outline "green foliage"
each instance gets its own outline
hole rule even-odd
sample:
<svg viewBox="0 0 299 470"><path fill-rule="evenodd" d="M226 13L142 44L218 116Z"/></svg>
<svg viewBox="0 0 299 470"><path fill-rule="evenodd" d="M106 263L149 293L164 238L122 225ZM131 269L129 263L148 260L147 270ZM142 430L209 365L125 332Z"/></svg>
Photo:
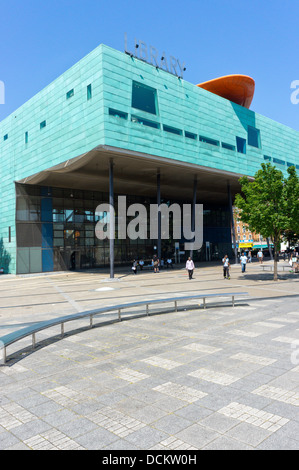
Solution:
<svg viewBox="0 0 299 470"><path fill-rule="evenodd" d="M289 231L299 234L299 179L295 167L288 168L288 177L284 177L283 173L274 166L269 163L262 164L262 168L256 173L253 181L251 181L245 176L240 179L242 194L236 195L235 204L240 211L239 216L243 223L248 224L250 230L259 233L265 238L271 238L274 244L275 254L279 249L281 240L283 235Z"/></svg>
<svg viewBox="0 0 299 470"><path fill-rule="evenodd" d="M283 233L289 230L295 232L299 231L299 179L294 167L288 168L288 177L284 178L283 173L274 166L269 163L267 164L262 164L262 168L255 175L254 181L251 181L245 176L240 179L243 195L239 194L236 196L235 205L241 210L240 217L242 221L248 225L250 230L259 233L265 238L270 237L278 245Z"/></svg>

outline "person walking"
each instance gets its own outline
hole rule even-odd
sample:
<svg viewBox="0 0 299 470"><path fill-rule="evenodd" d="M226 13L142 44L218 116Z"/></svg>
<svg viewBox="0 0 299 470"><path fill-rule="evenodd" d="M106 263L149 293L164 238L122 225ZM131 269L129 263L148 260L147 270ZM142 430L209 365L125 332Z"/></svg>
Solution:
<svg viewBox="0 0 299 470"><path fill-rule="evenodd" d="M189 276L189 280L191 280L193 275L194 268L195 268L193 260L189 257L186 263L186 268L188 272Z"/></svg>
<svg viewBox="0 0 299 470"><path fill-rule="evenodd" d="M224 279L230 279L229 270L230 265L228 256L226 254L222 260L223 264L223 273Z"/></svg>
<svg viewBox="0 0 299 470"><path fill-rule="evenodd" d="M137 273L137 269L138 263L135 259L133 262L132 268L133 272L136 276Z"/></svg>
<svg viewBox="0 0 299 470"><path fill-rule="evenodd" d="M258 259L260 264L262 264L263 260L263 253L261 249L260 249L257 254Z"/></svg>
<svg viewBox="0 0 299 470"><path fill-rule="evenodd" d="M159 273L159 259L155 254L152 261L152 262L154 270L154 273Z"/></svg>
<svg viewBox="0 0 299 470"><path fill-rule="evenodd" d="M246 269L247 259L248 259L246 255L243 252L240 258L240 262L242 267L242 273L245 273Z"/></svg>

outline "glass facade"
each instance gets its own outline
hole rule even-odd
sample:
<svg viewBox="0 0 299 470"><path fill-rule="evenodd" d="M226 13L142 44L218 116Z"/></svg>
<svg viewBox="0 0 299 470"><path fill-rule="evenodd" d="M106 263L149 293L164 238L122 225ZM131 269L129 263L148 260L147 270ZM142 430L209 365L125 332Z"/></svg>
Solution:
<svg viewBox="0 0 299 470"><path fill-rule="evenodd" d="M96 224L101 220L101 214L96 213L96 209L99 204L108 203L108 193L91 191L16 184L17 269L18 274L104 267L109 266L109 240L100 240L95 233ZM202 249L193 253L194 260L214 260L231 253L230 218L228 208L224 206L210 206L204 205L204 244ZM147 210L148 219L147 224L148 231L146 239L138 238L134 240L129 238L121 239L115 238L115 266L131 264L133 259L142 259L150 263L158 241L150 239L149 231L150 223L150 204L155 204L156 200L142 196L127 195L126 200L126 207L138 203L143 205ZM178 240L172 240L172 216L170 216L169 231L170 237L162 240L162 257L171 256L176 262L175 244ZM118 234L118 214L117 195L115 195L115 212L116 216L115 229ZM136 218L137 214L133 216L127 216L127 225ZM179 240L180 246L179 251L184 251L184 240ZM171 204L178 201L170 201L162 200L161 203ZM179 260L184 261L184 253Z"/></svg>

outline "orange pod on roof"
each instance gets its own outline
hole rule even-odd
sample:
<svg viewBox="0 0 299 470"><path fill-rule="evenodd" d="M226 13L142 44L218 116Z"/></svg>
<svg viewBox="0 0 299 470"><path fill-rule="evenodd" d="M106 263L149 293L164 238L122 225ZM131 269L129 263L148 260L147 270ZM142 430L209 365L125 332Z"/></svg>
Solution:
<svg viewBox="0 0 299 470"><path fill-rule="evenodd" d="M227 99L248 109L249 109L253 98L255 87L255 81L251 77L244 75L235 74L221 77L198 84L197 86L222 97Z"/></svg>

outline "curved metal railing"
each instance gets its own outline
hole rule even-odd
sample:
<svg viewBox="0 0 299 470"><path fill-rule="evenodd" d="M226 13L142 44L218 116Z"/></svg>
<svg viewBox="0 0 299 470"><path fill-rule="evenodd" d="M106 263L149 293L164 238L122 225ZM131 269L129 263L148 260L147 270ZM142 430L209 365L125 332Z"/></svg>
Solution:
<svg viewBox="0 0 299 470"><path fill-rule="evenodd" d="M174 302L174 311L178 312L178 302L182 302L186 300L199 299L203 299L203 308L206 309L206 300L211 298L220 297L232 297L232 306L235 307L235 296L247 296L248 292L235 292L233 293L201 294L199 295L190 295L182 297L176 297L161 299L141 301L104 307L79 313L69 315L44 321L41 321L29 326L8 334L4 336L0 337L0 348L3 352L2 363L5 364L7 360L7 347L12 344L29 336L32 336L32 349L35 349L36 345L36 333L46 329L57 325L61 325L61 339L64 335L64 325L68 322L85 318L89 318L89 327L93 328L93 321L94 317L103 314L114 311L118 311L118 321L122 321L121 312L125 309L145 306L145 311L144 315L148 316L150 314L149 309L150 306L155 304L170 303Z"/></svg>

